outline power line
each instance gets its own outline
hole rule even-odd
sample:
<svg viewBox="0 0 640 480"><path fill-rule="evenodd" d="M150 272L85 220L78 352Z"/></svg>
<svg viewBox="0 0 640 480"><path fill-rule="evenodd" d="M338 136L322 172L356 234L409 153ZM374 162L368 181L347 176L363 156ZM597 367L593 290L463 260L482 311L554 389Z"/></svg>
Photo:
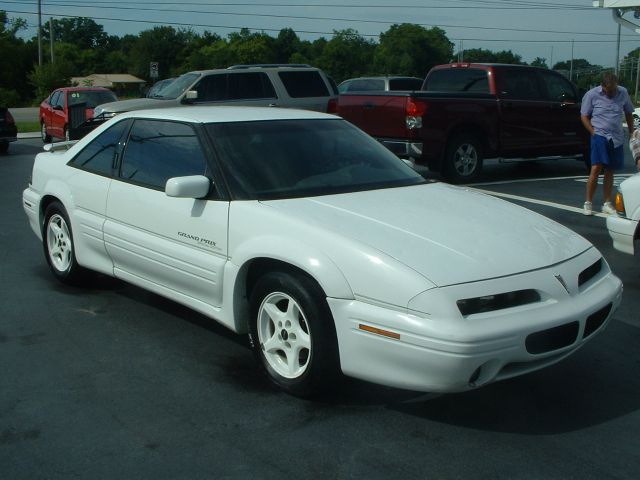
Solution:
<svg viewBox="0 0 640 480"><path fill-rule="evenodd" d="M165 25L183 27L196 27L238 30L245 28L256 31L273 32L279 32L283 29L239 26L194 23L174 22L133 19L93 16L89 17L77 15L73 15L52 13L44 13L42 14L54 17L81 18L90 18L94 20L111 21L160 25ZM492 42L533 43L567 43L572 40L554 40L550 39L538 40L510 39L459 38L451 39L454 40ZM303 30L293 29L297 33L324 35L333 35L334 32ZM576 40L575 43L615 43L616 40ZM33 15L35 13L31 12L9 10L4 10L9 13ZM377 38L380 34L368 34L358 33L359 36L366 37ZM634 40L622 40L625 41L637 41L636 36Z"/></svg>
<svg viewBox="0 0 640 480"><path fill-rule="evenodd" d="M570 4L558 4L535 2L519 2L506 4L502 2L474 0L475 3L484 4L480 7L471 5L467 2L463 5L404 5L382 4L338 4L316 3L260 3L194 2L160 1L156 2L135 2L123 0L103 1L91 2L98 8L102 4L123 4L130 5L134 3L145 5L160 5L220 6L270 7L303 8L314 7L337 8L357 8L376 9L380 8L405 9L440 9L444 10L451 9L460 9L464 10L471 9L496 10L569 10L594 11L593 7L586 7ZM47 5L54 6L60 3L56 0L49 0ZM75 6L82 6L83 2L71 0ZM33 2L23 1L16 1L11 3L31 4Z"/></svg>
<svg viewBox="0 0 640 480"><path fill-rule="evenodd" d="M82 8L105 9L129 10L142 12L179 13L208 14L226 16L244 16L289 19L317 20L326 21L389 25L395 24L406 23L401 21L388 21L348 18L286 15L235 12L204 11L202 10L182 10L150 8L143 7L107 6L100 7L83 5L77 5L71 4L66 0L66 3L56 3L56 6ZM616 36L618 34L612 33L602 33L579 31L569 31L547 30L512 28L476 26L424 23L418 23L410 22L417 25L428 27L453 28L476 30L485 30L519 32L582 35ZM9 0L4 3L25 4L24 0Z"/></svg>

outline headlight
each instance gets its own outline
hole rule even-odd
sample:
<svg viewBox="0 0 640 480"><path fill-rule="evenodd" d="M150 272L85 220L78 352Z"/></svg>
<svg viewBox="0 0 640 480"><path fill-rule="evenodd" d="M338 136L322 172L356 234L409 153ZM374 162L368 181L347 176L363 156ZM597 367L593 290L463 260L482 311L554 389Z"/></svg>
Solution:
<svg viewBox="0 0 640 480"><path fill-rule="evenodd" d="M616 210L619 215L626 216L626 214L624 204L623 196L621 192L617 192L615 202L615 206Z"/></svg>

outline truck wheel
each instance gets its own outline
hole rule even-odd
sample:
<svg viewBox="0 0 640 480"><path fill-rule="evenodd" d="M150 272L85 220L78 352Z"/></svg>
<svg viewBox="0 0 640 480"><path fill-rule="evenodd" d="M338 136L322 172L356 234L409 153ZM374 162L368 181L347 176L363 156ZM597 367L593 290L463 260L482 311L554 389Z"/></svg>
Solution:
<svg viewBox="0 0 640 480"><path fill-rule="evenodd" d="M482 169L483 157L483 150L481 142L475 135L467 134L459 134L454 137L448 142L444 167L443 171L445 178L454 183L468 183L474 181L479 175Z"/></svg>
<svg viewBox="0 0 640 480"><path fill-rule="evenodd" d="M256 284L250 296L249 341L260 365L272 383L288 393L302 397L309 397L328 389L334 383L339 371L337 341L333 317L326 300L326 296L315 282L306 275L274 271L263 275Z"/></svg>

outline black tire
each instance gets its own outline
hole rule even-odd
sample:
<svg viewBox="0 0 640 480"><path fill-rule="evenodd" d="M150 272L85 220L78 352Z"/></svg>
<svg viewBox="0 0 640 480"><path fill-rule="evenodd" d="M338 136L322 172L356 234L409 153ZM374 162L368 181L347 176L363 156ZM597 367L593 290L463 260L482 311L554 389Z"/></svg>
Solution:
<svg viewBox="0 0 640 480"><path fill-rule="evenodd" d="M45 124L44 122L41 122L41 138L44 144L45 143L51 143L52 139L50 135L48 135Z"/></svg>
<svg viewBox="0 0 640 480"><path fill-rule="evenodd" d="M334 385L339 372L339 356L334 321L324 293L314 280L300 273L269 272L258 280L250 295L249 341L263 371L275 386L298 397L310 397L326 391ZM267 311L278 309L283 317L275 319ZM272 349L267 350L271 339Z"/></svg>
<svg viewBox="0 0 640 480"><path fill-rule="evenodd" d="M448 142L447 146L445 159L443 167L443 173L445 178L452 183L469 183L477 179L482 170L483 160L483 145L479 138L472 134L462 133L456 135Z"/></svg>
<svg viewBox="0 0 640 480"><path fill-rule="evenodd" d="M0 154L5 154L8 152L9 146L9 142L8 142L2 141L4 142L0 142Z"/></svg>
<svg viewBox="0 0 640 480"><path fill-rule="evenodd" d="M85 282L88 276L88 271L78 264L75 254L75 247L71 225L65 209L59 202L55 201L48 205L45 211L43 230L42 234L43 240L43 247L46 260L54 276L63 283L71 285L79 285Z"/></svg>

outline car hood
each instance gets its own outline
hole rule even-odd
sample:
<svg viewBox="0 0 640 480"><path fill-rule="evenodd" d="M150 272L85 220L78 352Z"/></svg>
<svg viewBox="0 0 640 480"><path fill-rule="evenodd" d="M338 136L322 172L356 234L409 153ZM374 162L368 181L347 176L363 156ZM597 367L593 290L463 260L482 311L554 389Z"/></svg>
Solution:
<svg viewBox="0 0 640 480"><path fill-rule="evenodd" d="M589 242L572 231L532 211L478 192L441 183L308 198L271 201L265 203L296 219L378 250L416 271L438 286L444 286L506 276L551 266L578 255L591 247Z"/></svg>
<svg viewBox="0 0 640 480"><path fill-rule="evenodd" d="M132 99L106 103L99 106L98 109L105 112L113 112L117 113L137 110L167 107L176 105L176 100L167 100L148 98L139 98L137 99Z"/></svg>

